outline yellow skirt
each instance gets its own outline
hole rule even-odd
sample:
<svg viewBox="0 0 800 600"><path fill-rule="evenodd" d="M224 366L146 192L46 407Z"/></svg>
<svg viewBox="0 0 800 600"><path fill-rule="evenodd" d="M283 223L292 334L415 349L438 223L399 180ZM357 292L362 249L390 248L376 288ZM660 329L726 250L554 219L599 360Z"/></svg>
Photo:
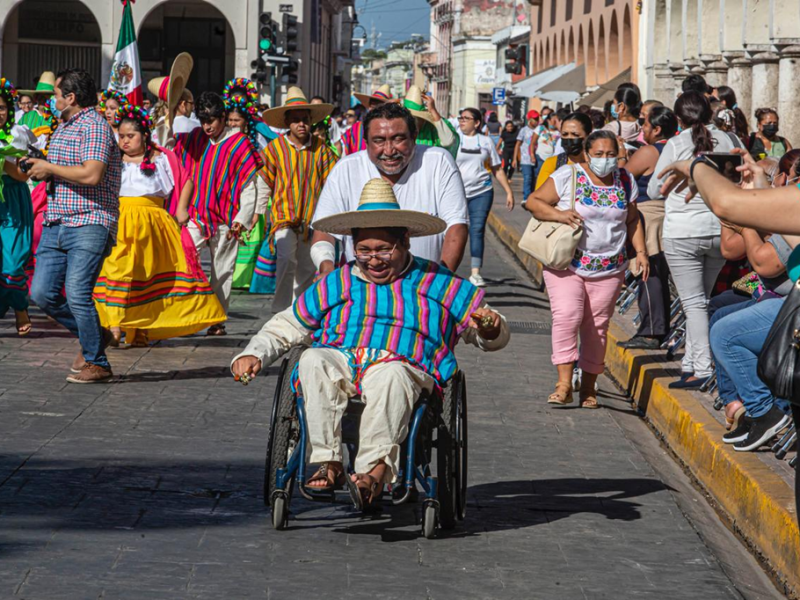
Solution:
<svg viewBox="0 0 800 600"><path fill-rule="evenodd" d="M212 325L226 321L226 315L204 274L192 273L182 244L180 227L163 207L165 201L156 197L121 197L116 247L106 259L94 290L94 298L102 325L106 327L121 327L130 337L132 330L145 330L149 339L163 339L193 334Z"/></svg>

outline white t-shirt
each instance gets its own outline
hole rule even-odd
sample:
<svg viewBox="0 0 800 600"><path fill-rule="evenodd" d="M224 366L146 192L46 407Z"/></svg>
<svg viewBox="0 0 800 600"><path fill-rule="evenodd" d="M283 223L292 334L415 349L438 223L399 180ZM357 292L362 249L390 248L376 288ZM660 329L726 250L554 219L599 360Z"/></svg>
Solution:
<svg viewBox="0 0 800 600"><path fill-rule="evenodd" d="M533 164L530 151L531 139L536 130L526 125L518 132L517 141L522 142L520 149L520 164L529 166Z"/></svg>
<svg viewBox="0 0 800 600"><path fill-rule="evenodd" d="M459 131L460 142L456 161L464 183L466 197L471 198L475 197L491 188L491 173L486 167L499 167L502 162L491 139L487 135L479 134L471 136L466 136Z"/></svg>
<svg viewBox="0 0 800 600"><path fill-rule="evenodd" d="M423 212L442 218L449 227L456 224L466 224L468 214L463 183L458 169L450 153L442 148L417 145L414 156L402 176L393 188L401 208ZM322 190L313 220L344 212L357 210L362 191L368 181L381 177L378 169L370 160L367 151L360 151L343 158L334 166ZM411 251L413 255L436 262L440 262L444 237L444 233L437 235L411 238ZM335 236L344 239L347 261L354 259L351 236Z"/></svg>
<svg viewBox="0 0 800 600"><path fill-rule="evenodd" d="M174 135L188 133L201 126L201 123L196 119L192 117L186 117L182 115L177 115L174 119L172 127Z"/></svg>
<svg viewBox="0 0 800 600"><path fill-rule="evenodd" d="M639 192L634 179L628 174L630 197L626 198L627 192L619 170L615 172L613 185L609 186L596 186L587 173L578 165L574 165L577 170L575 210L584 218L582 236L569 269L586 278L607 276L625 270L627 263L626 249L628 205L636 200ZM572 165L565 165L557 170L551 175L560 199L556 207L560 210L569 210L571 206L572 182Z"/></svg>

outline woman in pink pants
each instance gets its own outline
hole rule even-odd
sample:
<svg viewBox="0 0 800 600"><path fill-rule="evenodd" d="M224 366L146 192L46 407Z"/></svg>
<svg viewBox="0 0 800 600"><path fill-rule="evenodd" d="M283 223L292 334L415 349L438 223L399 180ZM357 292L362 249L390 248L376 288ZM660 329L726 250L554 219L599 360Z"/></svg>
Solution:
<svg viewBox="0 0 800 600"><path fill-rule="evenodd" d="M626 242L630 239L636 251L636 260L646 281L649 269L643 229L636 206L637 187L626 170L618 168L618 160L625 158L625 149L619 147L616 136L608 131L594 131L582 143L583 152L572 156L576 163L562 166L530 197L526 207L538 220L562 222L573 227L583 226L583 233L569 269L560 271L544 268L544 278L550 298L553 324L552 333L552 361L558 370L558 381L547 402L564 406L573 401L572 376L575 361L583 371L580 389L580 405L585 408L598 408L595 387L596 377L603 372L608 327L623 280L627 262ZM570 209L573 191L573 168L575 172L575 210ZM568 142L564 149L571 154L572 145L578 146L579 142ZM566 120L579 119L570 115Z"/></svg>

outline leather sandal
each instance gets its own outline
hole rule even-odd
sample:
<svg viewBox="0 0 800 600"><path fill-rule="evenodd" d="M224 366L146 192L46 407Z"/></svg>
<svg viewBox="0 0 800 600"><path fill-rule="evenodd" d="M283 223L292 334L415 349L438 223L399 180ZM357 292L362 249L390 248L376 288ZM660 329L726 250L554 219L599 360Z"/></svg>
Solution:
<svg viewBox="0 0 800 600"><path fill-rule="evenodd" d="M581 408L590 409L598 409L600 406L596 396L591 395L587 396L581 398L579 403Z"/></svg>
<svg viewBox="0 0 800 600"><path fill-rule="evenodd" d="M732 417L726 417L726 429L729 431L734 431L738 428L741 421L746 414L746 410L743 405L737 409Z"/></svg>
<svg viewBox="0 0 800 600"><path fill-rule="evenodd" d="M316 472L306 480L305 485L306 489L313 492L332 492L336 490L341 489L346 485L346 479L344 470L339 471L333 480L330 479L330 475L333 471L330 467L330 463L326 462L321 464ZM309 484L318 481L326 481L326 486L310 486Z"/></svg>
<svg viewBox="0 0 800 600"><path fill-rule="evenodd" d="M358 474L356 477L355 485L361 496L364 510L375 508L382 496L384 486L383 481L379 480L368 474Z"/></svg>
<svg viewBox="0 0 800 600"><path fill-rule="evenodd" d="M547 402L548 404L561 405L566 405L573 402L573 389L570 383L562 382L558 382L555 387L555 391L549 395Z"/></svg>
<svg viewBox="0 0 800 600"><path fill-rule="evenodd" d="M15 312L15 323L18 335L21 337L27 336L31 332L32 328L32 324L27 310ZM20 319L20 315L24 315L24 319Z"/></svg>

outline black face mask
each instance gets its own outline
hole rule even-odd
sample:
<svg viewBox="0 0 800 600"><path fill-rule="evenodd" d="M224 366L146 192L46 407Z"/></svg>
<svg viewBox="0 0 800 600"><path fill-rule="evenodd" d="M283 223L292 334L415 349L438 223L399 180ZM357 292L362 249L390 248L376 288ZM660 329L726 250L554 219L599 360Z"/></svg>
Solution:
<svg viewBox="0 0 800 600"><path fill-rule="evenodd" d="M641 117L637 119L639 126L643 126L645 122L645 118L643 117Z"/></svg>
<svg viewBox="0 0 800 600"><path fill-rule="evenodd" d="M777 124L768 124L763 126L762 132L766 137L771 138L775 136L778 132L779 128Z"/></svg>
<svg viewBox="0 0 800 600"><path fill-rule="evenodd" d="M562 147L568 156L573 156L578 154L582 151L585 139L586 138L562 138L561 143Z"/></svg>

